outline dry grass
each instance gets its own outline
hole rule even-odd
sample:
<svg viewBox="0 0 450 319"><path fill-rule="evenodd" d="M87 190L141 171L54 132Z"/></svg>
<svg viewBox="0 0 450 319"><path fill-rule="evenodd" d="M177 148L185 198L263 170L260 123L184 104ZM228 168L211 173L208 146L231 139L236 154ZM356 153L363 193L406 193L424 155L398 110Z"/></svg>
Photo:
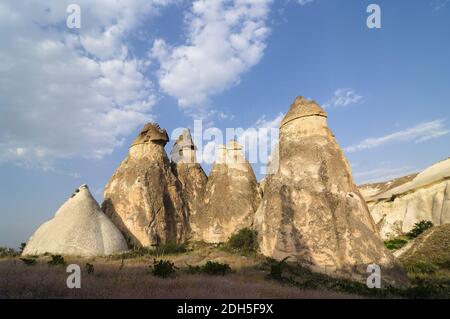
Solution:
<svg viewBox="0 0 450 319"><path fill-rule="evenodd" d="M245 268L230 275L221 277L181 274L174 278L168 279L161 279L153 276L147 272L149 263L144 260L136 260L126 261L122 267L120 261L116 261L101 259L81 259L76 261L83 267L87 261L95 265L95 273L89 274L82 269L82 284L81 289L67 289L66 284L67 274L64 266L48 266L45 258L40 258L36 266L27 266L18 259L0 259L0 298L190 298L236 298L240 299L253 298L289 298L349 298L353 296L345 294L313 290L305 290L280 284L276 282L265 280L263 276L255 275L249 276ZM69 264L75 262L68 260Z"/></svg>

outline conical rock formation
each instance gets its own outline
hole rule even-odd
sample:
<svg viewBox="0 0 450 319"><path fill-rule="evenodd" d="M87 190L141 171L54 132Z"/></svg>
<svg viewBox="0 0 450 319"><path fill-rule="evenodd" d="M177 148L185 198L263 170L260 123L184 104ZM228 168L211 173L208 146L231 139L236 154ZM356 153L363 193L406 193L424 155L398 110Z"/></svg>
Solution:
<svg viewBox="0 0 450 319"><path fill-rule="evenodd" d="M161 129L157 124L147 124L132 144L127 157L120 165L109 181L105 188L104 195L105 199L102 208L123 233L131 245L142 246L156 245L171 242L181 243L185 241L189 233L189 227L188 212L181 195L181 185L171 170L171 165L164 148L169 139L165 130Z"/></svg>
<svg viewBox="0 0 450 319"><path fill-rule="evenodd" d="M327 116L324 110L313 101L298 97L291 106L280 126L279 159L279 167L272 175L268 175L265 182L263 199L255 217L255 227L258 232L261 252L265 255L278 259L289 257L317 271L347 277L367 278L366 270L368 265L374 263L381 266L384 275L383 279L392 278L399 281L404 278L393 257L386 249L378 234L365 202L353 182L350 168L332 133L327 126Z"/></svg>
<svg viewBox="0 0 450 319"><path fill-rule="evenodd" d="M81 256L100 256L121 253L127 250L127 245L123 236L120 232L101 210L98 204L91 194L87 186L83 185L62 205L55 215L55 217L38 228L29 240L23 252L23 255L38 255L48 253L55 254Z"/></svg>
<svg viewBox="0 0 450 319"><path fill-rule="evenodd" d="M231 141L228 145L219 147L217 160L214 164L210 174L206 188L202 212L192 217L192 223L196 228L199 240L211 243L225 242L231 235L243 228L252 227L255 211L259 204L260 199L257 181L252 168L242 153L242 148L238 143Z"/></svg>
<svg viewBox="0 0 450 319"><path fill-rule="evenodd" d="M182 192L183 198L189 209L191 234L192 239L196 240L200 240L199 231L195 222L196 218L195 216L200 213L202 205L203 197L208 179L200 164L196 160L196 149L189 130L187 128L180 136L175 143L171 153L172 165L173 171L179 180L182 186Z"/></svg>

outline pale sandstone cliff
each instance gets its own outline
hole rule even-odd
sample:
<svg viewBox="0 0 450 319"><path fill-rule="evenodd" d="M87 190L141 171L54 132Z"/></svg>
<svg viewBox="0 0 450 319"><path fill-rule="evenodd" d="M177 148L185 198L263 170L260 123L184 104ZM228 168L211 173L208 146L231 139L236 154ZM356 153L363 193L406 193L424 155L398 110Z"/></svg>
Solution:
<svg viewBox="0 0 450 319"><path fill-rule="evenodd" d="M390 182L361 186L371 213L383 238L387 239L401 235L410 231L416 223L423 220L432 221L434 225L441 225L446 223L450 223L450 158L432 166L417 175L412 175L413 178L407 178L399 179L404 182L399 184L398 179ZM395 187L387 187L384 185L390 185L395 182Z"/></svg>

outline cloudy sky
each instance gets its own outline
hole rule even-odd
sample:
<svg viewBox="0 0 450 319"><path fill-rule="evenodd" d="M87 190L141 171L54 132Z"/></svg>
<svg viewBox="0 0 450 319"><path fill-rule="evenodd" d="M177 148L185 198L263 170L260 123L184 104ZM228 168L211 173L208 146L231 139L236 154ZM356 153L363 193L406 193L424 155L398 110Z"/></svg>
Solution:
<svg viewBox="0 0 450 319"><path fill-rule="evenodd" d="M202 120L205 127L245 129L277 127L283 115L297 94L312 98L325 107L329 115L329 124L347 155L358 183L388 179L419 170L450 156L450 43L450 0L395 1L335 0L96 0L60 1L0 1L0 246L15 246L24 241L44 221L49 219L77 186L86 182L100 202L105 183L127 153L129 144L145 122L156 121L170 133L177 127L194 127L194 120ZM382 29L368 29L366 8L372 2L381 6ZM67 5L77 3L81 9L81 29L69 29L66 24ZM263 177L255 167L258 178ZM205 171L211 167L205 162ZM212 143L204 142L207 149Z"/></svg>

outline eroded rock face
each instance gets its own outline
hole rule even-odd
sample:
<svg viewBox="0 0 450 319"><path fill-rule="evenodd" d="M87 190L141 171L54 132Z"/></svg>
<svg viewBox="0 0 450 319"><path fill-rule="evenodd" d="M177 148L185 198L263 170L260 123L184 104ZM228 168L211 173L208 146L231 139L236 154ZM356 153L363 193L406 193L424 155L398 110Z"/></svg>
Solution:
<svg viewBox="0 0 450 319"><path fill-rule="evenodd" d="M279 169L273 174L266 177L263 199L255 217L255 227L259 235L260 249L263 254L279 260L288 257L310 267L316 271L347 277L366 278L367 265L374 263L379 265L384 269L385 279L390 278L394 281L404 279L404 275L394 260L393 256L388 252L378 234L373 220L363 199L353 182L350 167L327 124L326 112L313 101L298 97L291 106L280 127L279 160Z"/></svg>
<svg viewBox="0 0 450 319"><path fill-rule="evenodd" d="M450 223L450 158L432 166L412 178L400 178L405 182L385 190L382 184L378 184L372 185L372 191L366 195L366 200L372 215L377 225L378 230L383 238L388 239L410 232L416 223L424 220L433 222L435 226ZM367 190L371 185L366 185L362 188ZM396 181L391 181L384 184L394 183ZM381 192L376 190L382 188Z"/></svg>
<svg viewBox="0 0 450 319"><path fill-rule="evenodd" d="M169 140L166 131L155 124L147 124L132 144L127 157L120 165L108 183L105 188L102 208L122 232L131 245L147 246L170 242L182 243L187 239L189 232L189 218L188 211L181 194L181 186L178 180L172 172L170 162L166 154L164 147Z"/></svg>
<svg viewBox="0 0 450 319"><path fill-rule="evenodd" d="M260 200L258 186L252 167L245 159L242 153L242 147L232 140L227 147L223 146L219 148L217 159L212 168L207 184L201 213L192 217L192 224L196 229L196 239L211 243L225 242L231 235L244 228L252 226L255 212Z"/></svg>
<svg viewBox="0 0 450 319"><path fill-rule="evenodd" d="M208 178L199 163L197 163L196 156L196 148L193 142L192 138L188 129L186 129L180 136L174 145L171 153L172 165L173 170L182 185L182 196L189 209L191 234L192 239L197 240L201 240L198 228L195 221L202 216L195 217L201 213L202 204Z"/></svg>
<svg viewBox="0 0 450 319"><path fill-rule="evenodd" d="M123 236L113 223L108 219L102 211L86 185L82 185L60 208L56 213L54 218L40 226L29 240L23 252L23 255L39 255L47 253L55 254L79 256L99 256L108 255L125 252L128 248L125 240Z"/></svg>

